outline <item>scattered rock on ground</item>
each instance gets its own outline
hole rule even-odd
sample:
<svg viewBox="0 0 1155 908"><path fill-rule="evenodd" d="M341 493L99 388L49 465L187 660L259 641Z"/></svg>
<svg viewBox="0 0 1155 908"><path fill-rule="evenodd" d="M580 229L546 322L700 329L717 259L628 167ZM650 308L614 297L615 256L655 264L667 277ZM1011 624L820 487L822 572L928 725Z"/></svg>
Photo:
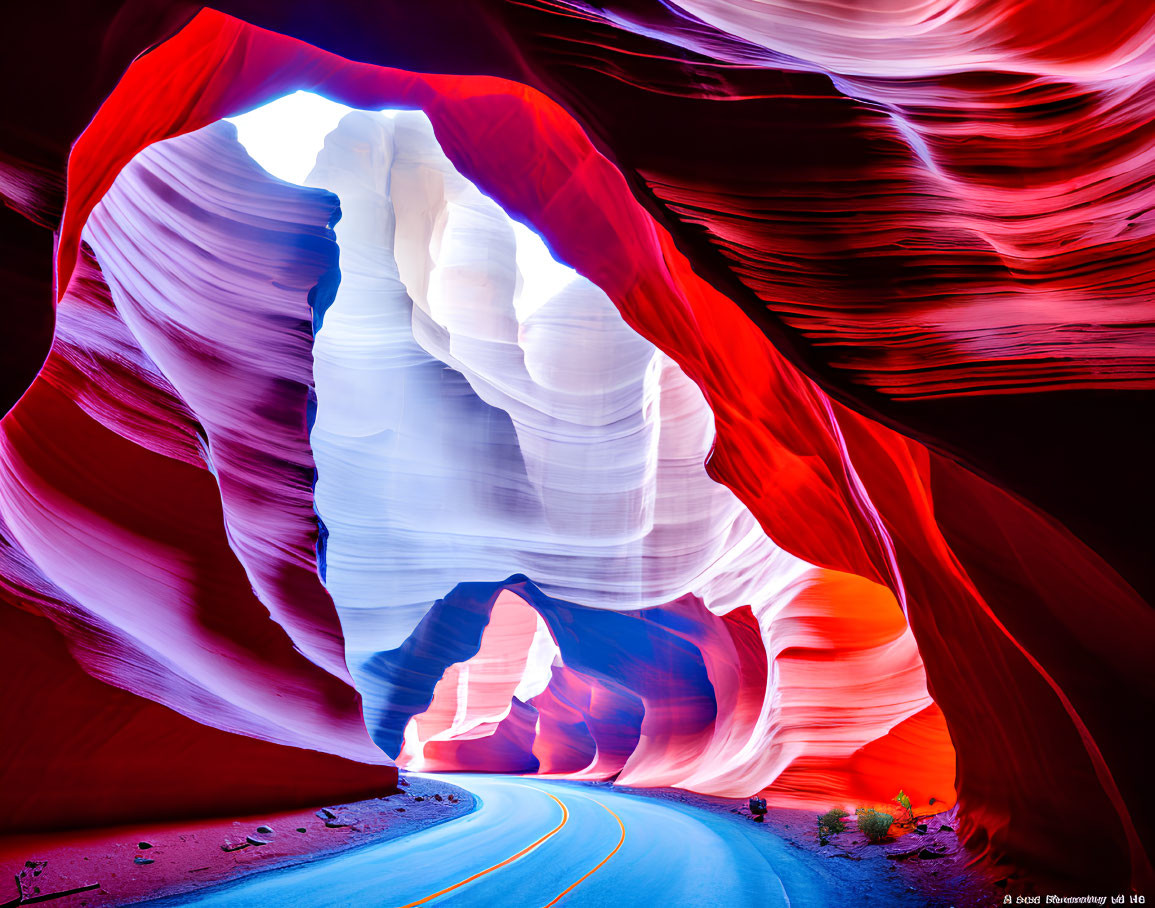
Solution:
<svg viewBox="0 0 1155 908"><path fill-rule="evenodd" d="M373 840L392 838L465 814L474 801L469 794L439 781L416 777L390 800L375 799L323 808L329 816L316 808L280 813L266 820L252 815L190 822L183 828L103 829L80 855L74 840L65 835L45 838L41 858L52 858L48 871L43 860L27 861L25 855L9 854L0 865L0 871L7 871L10 888L15 875L20 880L22 904L31 904L31 899L64 905L63 896L73 896L67 903L82 908L84 904L100 908L173 896L255 872L300 863ZM309 817L313 815L350 824L345 832L311 834L315 828ZM413 795L424 796L425 804L417 804L403 816L397 816L394 805L407 804ZM274 824L272 840L258 832L257 824ZM256 846L245 837L249 834L272 847ZM4 894L0 889L0 905L17 893ZM116 892L101 890L100 878ZM127 859L141 860L126 871ZM443 803L435 802L434 792L442 794ZM447 803L449 791L454 793L451 804ZM51 870L49 885L43 883ZM287 835L296 828L300 834Z"/></svg>

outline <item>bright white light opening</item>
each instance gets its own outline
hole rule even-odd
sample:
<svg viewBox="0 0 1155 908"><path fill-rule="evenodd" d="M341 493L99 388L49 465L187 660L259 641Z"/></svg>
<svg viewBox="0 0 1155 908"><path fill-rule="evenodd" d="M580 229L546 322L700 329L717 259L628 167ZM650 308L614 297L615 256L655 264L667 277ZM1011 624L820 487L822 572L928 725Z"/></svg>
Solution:
<svg viewBox="0 0 1155 908"><path fill-rule="evenodd" d="M576 272L555 260L541 237L525 225L511 220L516 240L516 261L523 283L513 305L519 322L523 322L537 309L577 277Z"/></svg>
<svg viewBox="0 0 1155 908"><path fill-rule="evenodd" d="M239 140L249 153L267 172L286 182L303 184L315 164L317 155L323 146L325 137L334 130L343 116L350 112L351 108L315 94L299 91L229 120L237 128Z"/></svg>
<svg viewBox="0 0 1155 908"><path fill-rule="evenodd" d="M237 128L239 140L254 160L269 173L286 182L303 185L314 166L327 136L353 108L309 92L299 91L228 120ZM539 235L524 225L510 219L516 238L516 262L522 277L522 288L514 305L518 321L522 321L578 276L571 268L556 261ZM401 111L386 108L380 113L392 118Z"/></svg>

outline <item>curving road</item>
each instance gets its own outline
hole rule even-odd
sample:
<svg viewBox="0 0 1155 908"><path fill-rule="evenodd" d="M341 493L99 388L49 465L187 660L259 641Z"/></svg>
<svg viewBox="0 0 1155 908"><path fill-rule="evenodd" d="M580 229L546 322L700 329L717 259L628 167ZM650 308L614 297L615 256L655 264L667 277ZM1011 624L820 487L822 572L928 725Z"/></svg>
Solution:
<svg viewBox="0 0 1155 908"><path fill-rule="evenodd" d="M172 904L242 908L403 908L455 906L575 906L693 906L822 908L861 899L860 887L867 887L889 905L902 905L909 896L887 879L849 867L833 876L822 858L791 845L749 821L670 801L603 788L523 777L472 775L438 777L474 792L481 804L467 816L400 838L352 850L310 863L261 873L225 886L183 896Z"/></svg>

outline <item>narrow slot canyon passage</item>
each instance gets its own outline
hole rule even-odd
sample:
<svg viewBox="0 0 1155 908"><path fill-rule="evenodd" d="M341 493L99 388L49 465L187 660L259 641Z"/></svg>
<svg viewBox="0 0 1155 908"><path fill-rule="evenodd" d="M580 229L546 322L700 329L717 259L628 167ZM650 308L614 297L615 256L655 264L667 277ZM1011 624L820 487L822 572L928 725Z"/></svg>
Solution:
<svg viewBox="0 0 1155 908"><path fill-rule="evenodd" d="M320 317L313 354L317 404L310 438L318 471L315 506L326 531L322 570L342 620L347 655L373 737L403 768L554 773L742 797L767 789L785 803L818 804L831 797L878 799L920 777L914 798L953 804L953 755L908 628L893 597L880 587L807 564L776 547L731 491L707 477L704 465L714 440L712 414L699 392L677 365L628 327L603 291L554 260L536 233L513 220L452 168L420 111L348 112L333 126L335 111L314 96L294 95L235 120L239 136L270 170L338 195L341 284ZM410 638L427 616L452 625L478 594L451 590L495 586L519 574L552 610L536 616L511 589L498 594L482 636L433 663ZM890 778L857 778L852 767L862 748L887 748L889 732L917 717L920 765L893 769ZM312 147L319 153L307 177L280 154ZM827 789L806 790L799 781L824 772L835 776ZM437 687L412 690L414 677L429 677ZM604 697L612 705L603 713L583 704ZM628 664L614 672L603 649ZM569 635L564 655L555 634Z"/></svg>
<svg viewBox="0 0 1155 908"><path fill-rule="evenodd" d="M16 885L6 904L308 906L888 905L909 908L1149 898L1151 818L1146 751L1135 739L1155 695L1148 663L1155 636L1141 519L1152 489L1145 457L1152 370L1146 112L1155 21L1121 0L1085 14L1027 4L826 11L758 0L590 5L454 0L445 10L336 4L324 13L250 2L161 13L147 1L113 16L60 14L59 43L39 41L55 73L13 46L38 109L15 97L0 142L1 270L11 294L0 394L0 634L12 683L0 707L0 867ZM30 43L53 2L27 14Z"/></svg>

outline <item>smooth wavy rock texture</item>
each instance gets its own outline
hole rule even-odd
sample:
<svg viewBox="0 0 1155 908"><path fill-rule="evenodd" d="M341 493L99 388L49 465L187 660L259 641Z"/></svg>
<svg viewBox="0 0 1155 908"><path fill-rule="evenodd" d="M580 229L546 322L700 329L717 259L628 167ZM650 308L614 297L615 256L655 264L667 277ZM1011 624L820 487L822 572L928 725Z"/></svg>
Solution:
<svg viewBox="0 0 1155 908"><path fill-rule="evenodd" d="M5 615L57 635L42 676L95 684L87 704L122 702L230 726L189 735L255 730L275 749L306 742L351 761L376 759L340 661L337 615L312 576L307 427L286 435L283 420L307 411L309 287L318 312L334 294L322 247L335 197L260 182L247 189L299 218L299 251L261 259L246 238L203 214L179 220L172 247L201 265L222 257L228 286L197 300L207 267L175 283L148 272L181 265L141 222L109 223L101 199L131 207L112 184L177 153L161 140L224 141L225 132L195 132L297 89L314 90L356 108L421 108L453 167L502 209L533 228L663 357L658 399L688 378L712 415L715 438L706 466L781 553L809 566L791 603L765 628L750 601L727 611L722 592L627 608L571 593L599 576L579 559L563 590L538 567L390 597L397 626L361 637L342 604L354 677L382 664L366 689L373 732L427 765L503 765L599 775L617 765L666 780L695 773L686 744L710 725L698 659L715 694L709 746L720 766L745 760L738 739L769 743L778 793L805 796L950 760L936 707L954 745L961 834L976 854L1010 871L1051 878L1077 890L1151 886L1149 753L1135 739L1153 699L1149 657L1154 641L1149 550L1151 354L1150 108L1152 21L1149 3L951 2L910 6L623 0L595 8L568 2L330 4L323 18L299 5L227 0L218 12L140 2L129 15L77 6L63 13L81 39L58 34L59 11L31 9L7 58L17 67L0 174L14 240L1 251L13 299L12 346L44 336L49 278L34 273L56 228L57 341L50 362L2 424L6 598L54 618ZM586 363L551 374L529 354L557 340L509 341L532 317L496 304L509 282L464 287L397 244L393 280L382 243L365 269L384 308L403 309L397 278L412 302L412 344L393 325L385 338L411 361L414 399L430 401L429 360L449 364L471 445L488 455L525 425L529 456L501 458L492 489L546 463L535 412L581 399ZM853 752L839 755L814 720L813 701L839 701L833 667L857 641L904 640L909 627L934 701ZM629 666L599 663L599 621L678 656L678 696L648 725ZM535 551L548 515L571 513L565 473L528 514L525 498L495 496L514 552ZM461 270L488 273L481 247L509 263L492 219L466 206L450 233ZM67 749L51 698L29 726L24 761ZM661 407L623 443L630 495L646 489L642 436L662 438ZM120 245L114 227L143 245L101 276L81 237ZM319 708L302 720L237 680L282 684ZM808 692L776 721L755 708L764 671L768 688ZM207 699L201 652L241 652ZM595 358L588 372L618 391L630 385L632 340L619 375ZM22 353L6 398L26 392L31 357ZM326 553L339 603L343 552L335 538ZM139 174L165 205L183 191ZM468 499L440 519L464 521L477 512ZM70 308L89 319L66 338ZM250 226L285 235L262 212ZM431 438L409 438L410 452L430 451ZM448 195L465 191L434 165ZM460 291L479 312L449 306ZM253 308L229 306L243 286ZM193 255L181 238L218 251ZM220 407L204 385L221 383Z"/></svg>
<svg viewBox="0 0 1155 908"><path fill-rule="evenodd" d="M727 197L727 207L671 174L649 182L670 209L703 226L744 283L790 327L826 349L829 362L895 401L1046 390L1150 389L1155 378L1155 334L1142 328L1155 287L1143 261L1151 256L1154 223L1147 214L1154 163L1147 103L1155 66L1155 24L1139 4L1113 2L1085 12L1076 5L972 3L858 4L798 4L759 0L677 0L676 6L744 43L717 55L734 63L770 62L812 86L803 74L821 74L833 89L808 129L827 153L807 166L778 168L766 179L780 185L772 214L761 208L768 187Z"/></svg>
<svg viewBox="0 0 1155 908"><path fill-rule="evenodd" d="M141 154L93 214L85 234L94 252L59 307L54 351L34 386L2 425L0 464L5 595L52 622L22 614L13 620L43 645L17 644L32 690L58 691L68 718L14 703L27 742L4 767L5 789L19 794L2 821L10 828L29 829L184 813L265 808L334 792L367 793L390 787L397 772L368 738L345 662L339 623L315 570L312 465L305 422L311 340L309 296L335 268L337 251L329 225L337 210L335 197L269 181L222 125Z"/></svg>

